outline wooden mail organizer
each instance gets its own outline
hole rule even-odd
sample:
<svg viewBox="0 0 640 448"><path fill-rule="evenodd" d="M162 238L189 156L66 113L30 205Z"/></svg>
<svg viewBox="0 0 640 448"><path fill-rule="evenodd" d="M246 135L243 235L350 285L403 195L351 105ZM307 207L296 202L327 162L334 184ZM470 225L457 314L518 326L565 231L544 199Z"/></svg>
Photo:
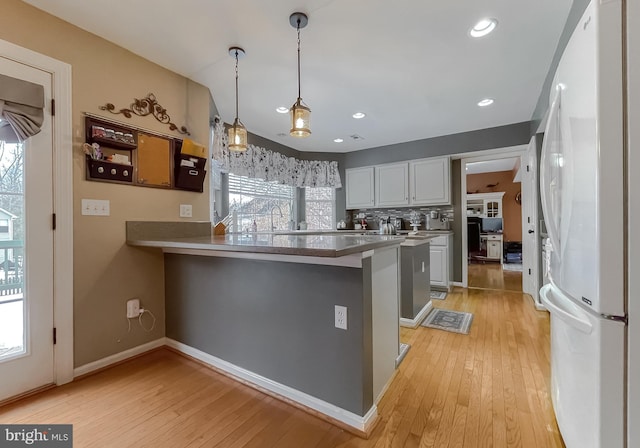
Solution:
<svg viewBox="0 0 640 448"><path fill-rule="evenodd" d="M183 154L183 140L146 131L124 125L101 120L88 116L85 119L87 143L100 145L101 159L95 159L87 155L86 180L116 183L158 188L179 189L202 192L205 175L206 155L202 148L190 142L184 145L187 152Z"/></svg>

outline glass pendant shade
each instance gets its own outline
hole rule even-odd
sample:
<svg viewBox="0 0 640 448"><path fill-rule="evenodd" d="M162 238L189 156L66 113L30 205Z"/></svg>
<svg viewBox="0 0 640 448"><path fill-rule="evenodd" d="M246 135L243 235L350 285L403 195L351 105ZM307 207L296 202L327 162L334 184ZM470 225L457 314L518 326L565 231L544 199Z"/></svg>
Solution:
<svg viewBox="0 0 640 448"><path fill-rule="evenodd" d="M247 150L247 130L237 117L234 121L233 125L228 128L228 141L229 147L227 148L231 151L242 152Z"/></svg>
<svg viewBox="0 0 640 448"><path fill-rule="evenodd" d="M310 109L301 102L301 98L298 98L295 104L290 109L292 124L290 132L290 135L294 137L304 138L311 135L310 124Z"/></svg>

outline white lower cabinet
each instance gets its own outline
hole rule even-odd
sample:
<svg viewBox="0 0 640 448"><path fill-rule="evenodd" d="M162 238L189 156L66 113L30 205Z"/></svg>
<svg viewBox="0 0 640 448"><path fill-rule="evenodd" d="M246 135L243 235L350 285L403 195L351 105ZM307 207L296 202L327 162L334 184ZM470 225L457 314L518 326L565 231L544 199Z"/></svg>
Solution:
<svg viewBox="0 0 640 448"><path fill-rule="evenodd" d="M486 235L482 234L480 238L481 238L481 246L486 246L486 258L488 259L501 261L503 257L503 239L502 235Z"/></svg>
<svg viewBox="0 0 640 448"><path fill-rule="evenodd" d="M430 247L430 263L431 285L447 287L447 280L448 252L446 247L436 247Z"/></svg>
<svg viewBox="0 0 640 448"><path fill-rule="evenodd" d="M488 241L487 244L487 258L492 259L500 259L502 250L501 249L501 245L499 241Z"/></svg>
<svg viewBox="0 0 640 448"><path fill-rule="evenodd" d="M453 245L453 234L447 234L438 236L430 240L430 280L431 286L449 290L451 281L450 280L453 269L453 254L451 253Z"/></svg>

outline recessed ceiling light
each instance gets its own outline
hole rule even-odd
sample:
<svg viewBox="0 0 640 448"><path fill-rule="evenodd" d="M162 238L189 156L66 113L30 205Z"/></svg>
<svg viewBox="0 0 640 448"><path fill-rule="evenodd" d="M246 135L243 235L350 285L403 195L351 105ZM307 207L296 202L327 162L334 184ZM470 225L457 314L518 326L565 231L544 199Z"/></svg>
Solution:
<svg viewBox="0 0 640 448"><path fill-rule="evenodd" d="M337 138L333 140L335 143L342 143L344 140L341 138Z"/></svg>
<svg viewBox="0 0 640 448"><path fill-rule="evenodd" d="M494 18L485 18L476 23L469 33L472 37L477 38L485 36L490 33L497 27L498 21Z"/></svg>
<svg viewBox="0 0 640 448"><path fill-rule="evenodd" d="M490 98L485 98L477 103L478 106L481 107L486 107L492 105L494 102L494 100Z"/></svg>
<svg viewBox="0 0 640 448"><path fill-rule="evenodd" d="M361 119L365 117L366 115L366 114L361 112L357 112L352 115L354 119Z"/></svg>
<svg viewBox="0 0 640 448"><path fill-rule="evenodd" d="M276 109L276 111L279 113L284 114L289 112L289 109L287 107L281 106Z"/></svg>

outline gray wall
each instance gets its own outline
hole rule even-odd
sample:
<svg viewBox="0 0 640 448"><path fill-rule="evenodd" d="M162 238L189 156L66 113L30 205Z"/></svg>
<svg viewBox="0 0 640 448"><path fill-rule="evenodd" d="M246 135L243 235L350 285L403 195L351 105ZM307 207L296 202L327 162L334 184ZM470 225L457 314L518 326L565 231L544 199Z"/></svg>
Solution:
<svg viewBox="0 0 640 448"><path fill-rule="evenodd" d="M330 266L171 254L165 254L166 336L253 372L363 416L373 404L372 378L371 291L371 270ZM348 306L348 331L334 328L334 305Z"/></svg>
<svg viewBox="0 0 640 448"><path fill-rule="evenodd" d="M502 126L431 138L345 153L344 168L351 168L416 159L447 155L505 147L529 143L530 138L530 121Z"/></svg>
<svg viewBox="0 0 640 448"><path fill-rule="evenodd" d="M560 38L539 97L536 107L532 115L530 134L533 135L536 133L541 121L545 114L549 106L549 96L551 84L563 52L572 34L588 5L590 0L573 0L573 2L566 23Z"/></svg>

